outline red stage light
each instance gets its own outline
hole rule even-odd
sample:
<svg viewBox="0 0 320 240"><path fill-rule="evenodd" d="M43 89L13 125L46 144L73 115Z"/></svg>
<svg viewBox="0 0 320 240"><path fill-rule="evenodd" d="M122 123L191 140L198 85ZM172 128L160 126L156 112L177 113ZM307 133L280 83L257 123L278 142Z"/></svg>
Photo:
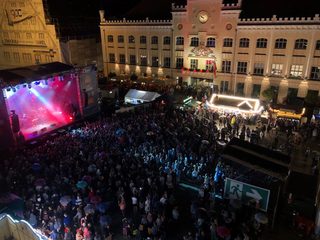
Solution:
<svg viewBox="0 0 320 240"><path fill-rule="evenodd" d="M71 120L73 120L73 117L71 116L68 118Z"/></svg>

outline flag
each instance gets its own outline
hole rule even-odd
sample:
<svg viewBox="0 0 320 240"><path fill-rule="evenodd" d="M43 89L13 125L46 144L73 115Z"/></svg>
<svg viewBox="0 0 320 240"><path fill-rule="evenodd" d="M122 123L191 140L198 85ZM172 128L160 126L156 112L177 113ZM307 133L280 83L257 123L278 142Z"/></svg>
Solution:
<svg viewBox="0 0 320 240"><path fill-rule="evenodd" d="M216 63L217 62L213 61L213 69L214 77L216 80L216 76L217 68Z"/></svg>

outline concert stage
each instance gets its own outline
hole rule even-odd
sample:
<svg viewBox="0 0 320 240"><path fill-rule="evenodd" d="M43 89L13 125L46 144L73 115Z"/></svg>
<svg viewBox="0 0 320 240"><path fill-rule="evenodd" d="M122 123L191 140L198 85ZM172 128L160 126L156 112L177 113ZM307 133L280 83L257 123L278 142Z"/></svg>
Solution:
<svg viewBox="0 0 320 240"><path fill-rule="evenodd" d="M13 138L16 142L19 140L31 140L56 129L72 123L77 118L81 117L83 105L83 94L81 90L79 73L71 66L60 63L51 63L22 68L12 69L0 71L0 77L14 80L9 83L2 84L2 91L4 106L0 108L6 108L7 116L3 116L5 111L0 112L1 119L7 118L11 128Z"/></svg>

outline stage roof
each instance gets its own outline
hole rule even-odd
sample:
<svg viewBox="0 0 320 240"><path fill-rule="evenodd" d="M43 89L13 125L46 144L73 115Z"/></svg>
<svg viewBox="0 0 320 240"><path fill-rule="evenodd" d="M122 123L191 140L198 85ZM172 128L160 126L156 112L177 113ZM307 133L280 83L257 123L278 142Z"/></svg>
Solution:
<svg viewBox="0 0 320 240"><path fill-rule="evenodd" d="M74 69L74 67L60 62L51 62L53 63L42 64L23 67L3 70L0 70L0 85L2 88L16 85L26 83L30 83L34 81L44 79L70 71Z"/></svg>

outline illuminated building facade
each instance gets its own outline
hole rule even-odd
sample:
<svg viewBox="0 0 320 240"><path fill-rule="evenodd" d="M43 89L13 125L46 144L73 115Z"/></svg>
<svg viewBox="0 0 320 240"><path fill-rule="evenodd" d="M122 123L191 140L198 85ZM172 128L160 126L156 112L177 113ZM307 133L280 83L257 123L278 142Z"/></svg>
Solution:
<svg viewBox="0 0 320 240"><path fill-rule="evenodd" d="M100 11L100 26L104 71L105 76L114 71L118 75L124 74L128 75L135 74L141 77L147 76L155 78L169 78L183 81L189 84L201 84L214 85L217 92L249 97L261 97L261 93L265 90L271 88L276 92L278 102L282 102L288 97L305 97L309 94L319 95L320 85L320 20L319 15L305 18L280 18L274 15L270 18L243 19L239 17L241 12L241 0L234 4L223 4L221 0L188 0L186 5L178 6L172 3L171 12L173 17L165 20L129 20L124 18L120 20L106 20L104 11Z"/></svg>
<svg viewBox="0 0 320 240"><path fill-rule="evenodd" d="M0 36L1 40L0 45L0 69L17 67L57 61L62 61L60 48L54 24L52 24L50 19L46 15L42 0L2 0L0 3Z"/></svg>

